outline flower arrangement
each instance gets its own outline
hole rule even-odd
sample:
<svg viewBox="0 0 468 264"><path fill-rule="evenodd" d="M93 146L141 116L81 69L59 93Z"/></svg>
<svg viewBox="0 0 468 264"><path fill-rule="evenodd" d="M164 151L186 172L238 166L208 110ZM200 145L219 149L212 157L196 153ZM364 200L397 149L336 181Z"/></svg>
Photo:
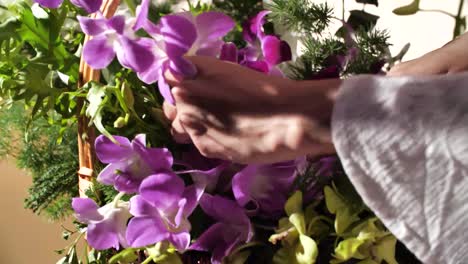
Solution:
<svg viewBox="0 0 468 264"><path fill-rule="evenodd" d="M76 217L76 230L65 230L64 239L76 234L76 240L59 253L64 255L58 263L359 263L418 263L364 204L347 179L336 156L315 160L305 157L273 164L240 164L205 158L191 144L177 144L172 140L161 110L162 102L175 103L164 77L166 70L188 79L195 77L198 69L184 56L211 56L267 74L299 79L337 78L360 73L379 74L402 58L404 51L393 58L388 51L388 33L375 28L378 17L361 10L352 10L349 19L333 17L331 6L300 0L274 0L266 4L256 0L214 1L210 4L188 2L185 11L172 12L172 2L154 3L149 0L127 0L114 15L107 17L99 10L107 1L89 0L37 0L8 2L0 5L0 102L10 114L11 125L25 129L24 150L18 154L25 166L33 171L35 183L25 205L37 212L46 211L55 218L64 217L69 207ZM78 145L74 133L79 130L78 142L91 141L91 153L97 157L90 182L78 198L78 179L75 174L79 156L70 154ZM102 72L85 84L79 71L80 59L92 68ZM76 245L83 237L90 248L82 258L78 257ZM332 20L343 25L336 34L324 34ZM303 44L299 56L296 42L285 40L292 36L286 32L296 32ZM84 116L101 134L94 139L93 127L77 128ZM377 5L377 1L358 0L358 2ZM12 147L1 141L2 150Z"/></svg>

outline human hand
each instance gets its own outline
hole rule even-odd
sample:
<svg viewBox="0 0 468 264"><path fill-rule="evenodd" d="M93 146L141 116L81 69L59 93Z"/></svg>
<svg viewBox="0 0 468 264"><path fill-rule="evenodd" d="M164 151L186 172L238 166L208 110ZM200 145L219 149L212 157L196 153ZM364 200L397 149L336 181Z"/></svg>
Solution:
<svg viewBox="0 0 468 264"><path fill-rule="evenodd" d="M468 71L468 33L465 34L438 49L428 53L419 58L406 62L398 64L389 71L388 75L391 76L414 75L432 75L454 73L465 71Z"/></svg>
<svg viewBox="0 0 468 264"><path fill-rule="evenodd" d="M334 153L330 132L330 120L333 107L332 95L339 86L340 80L334 80L307 82L299 82L280 77L266 75L234 64L207 57L189 57L199 70L196 80L179 80L167 72L166 79L173 87L172 92L176 102L176 108L166 103L164 107L166 115L172 122L174 137L179 141L187 141L188 135L201 153L207 157L224 159L242 163L269 163L292 159L302 155L310 154L316 156Z"/></svg>

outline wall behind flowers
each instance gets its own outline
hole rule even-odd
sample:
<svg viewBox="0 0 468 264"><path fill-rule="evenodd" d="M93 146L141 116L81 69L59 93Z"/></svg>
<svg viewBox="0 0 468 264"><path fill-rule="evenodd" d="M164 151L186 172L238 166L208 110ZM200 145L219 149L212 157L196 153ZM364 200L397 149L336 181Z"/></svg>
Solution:
<svg viewBox="0 0 468 264"><path fill-rule="evenodd" d="M24 264L29 263L55 263L58 257L53 251L65 244L60 237L60 224L49 224L44 220L23 209L23 200L26 195L26 190L31 181L25 172L15 169L13 163L6 161L0 163L0 169L2 180L0 187L0 207L2 211L0 215L0 233L2 237L0 241L0 263ZM405 59L411 59L419 56L446 43L451 39L453 22L449 17L436 13L419 13L413 16L403 17L394 15L391 11L396 7L406 4L411 0L380 0L380 6L376 8L369 6L366 10L381 16L380 27L389 29L393 45L392 50L395 54L409 41L412 45ZM421 7L428 9L441 9L455 13L458 5L458 0L422 0ZM342 0L326 1L335 6L338 15L340 17ZM361 8L360 4L355 4L353 0L346 0L346 9ZM326 0L313 0L323 2Z"/></svg>

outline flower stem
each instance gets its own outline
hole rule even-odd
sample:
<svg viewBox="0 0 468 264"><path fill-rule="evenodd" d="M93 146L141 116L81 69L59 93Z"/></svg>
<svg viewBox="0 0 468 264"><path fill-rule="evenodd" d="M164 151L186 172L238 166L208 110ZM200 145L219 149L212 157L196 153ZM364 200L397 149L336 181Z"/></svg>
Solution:
<svg viewBox="0 0 468 264"><path fill-rule="evenodd" d="M147 257L143 262L140 263L143 264L147 264L151 262L152 260L152 256Z"/></svg>
<svg viewBox="0 0 468 264"><path fill-rule="evenodd" d="M113 207L116 208L118 207L118 204L121 199L125 194L126 193L120 192L115 196L115 197L113 201Z"/></svg>
<svg viewBox="0 0 468 264"><path fill-rule="evenodd" d="M454 39L460 35L461 35L466 26L466 19L462 14L464 3L465 0L460 0L458 10L457 15L455 18L455 24L453 36Z"/></svg>
<svg viewBox="0 0 468 264"><path fill-rule="evenodd" d="M443 10L435 9L420 9L417 11L424 12L435 12L439 13L444 14L453 18L456 19L456 16L453 14Z"/></svg>

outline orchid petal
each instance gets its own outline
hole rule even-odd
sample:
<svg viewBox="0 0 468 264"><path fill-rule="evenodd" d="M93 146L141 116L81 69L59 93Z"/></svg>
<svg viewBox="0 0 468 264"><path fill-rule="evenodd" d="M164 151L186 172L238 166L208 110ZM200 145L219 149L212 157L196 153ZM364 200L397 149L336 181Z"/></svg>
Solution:
<svg viewBox="0 0 468 264"><path fill-rule="evenodd" d="M265 216L273 218L279 216L283 211L284 205L291 190L292 185L296 177L296 168L294 160L293 161L267 165L249 165L235 175L232 181L232 189L237 202L244 207L250 203L257 205L260 212Z"/></svg>
<svg viewBox="0 0 468 264"><path fill-rule="evenodd" d="M147 47L145 42L141 42L140 40L133 40L127 37L123 36L119 36L118 41L120 45L121 50L118 50L117 55L120 63L124 66L133 70L137 72L145 71L153 65L155 58L151 50Z"/></svg>
<svg viewBox="0 0 468 264"><path fill-rule="evenodd" d="M204 42L211 40L218 39L224 36L234 28L235 23L230 17L225 14L221 12L216 12L212 11L210 12L206 12L199 14L196 18L196 26L198 35L198 38Z"/></svg>
<svg viewBox="0 0 468 264"><path fill-rule="evenodd" d="M213 196L205 193L202 197L200 201L200 205L205 213L216 220L228 223L240 224L249 222L249 221L242 208L238 204L231 200L224 198L220 196Z"/></svg>
<svg viewBox="0 0 468 264"><path fill-rule="evenodd" d="M141 184L141 179L134 179L136 178L131 176L133 175L129 175L126 173L122 172L116 175L116 176L113 184L116 190L129 194L135 193L138 192L139 185Z"/></svg>
<svg viewBox="0 0 468 264"><path fill-rule="evenodd" d="M114 141L103 135L101 135L96 138L95 143L95 148L96 154L99 160L104 163L114 163L122 160L127 158L132 155L132 150L130 141L126 137L118 136L112 136L117 143L117 145Z"/></svg>
<svg viewBox="0 0 468 264"><path fill-rule="evenodd" d="M167 102L173 105L175 105L175 100L173 96L172 95L171 90L169 85L166 81L163 74L167 68L165 65L160 69L158 84L159 91L160 93Z"/></svg>
<svg viewBox="0 0 468 264"><path fill-rule="evenodd" d="M171 172L165 173L160 173L152 175L142 181L139 191L141 195L145 200L149 202L154 206L162 210L166 209L172 206L176 206L182 195L184 191L184 181L175 174Z"/></svg>
<svg viewBox="0 0 468 264"><path fill-rule="evenodd" d="M153 65L152 65L141 71L137 72L139 79L148 84L151 84L157 81L160 77L160 75L161 69L167 59L168 58L162 58L158 57L153 53L154 58ZM147 38L143 38L139 40L140 44L145 47L145 49L149 50L153 50L156 46L157 45L155 41L151 39Z"/></svg>
<svg viewBox="0 0 468 264"><path fill-rule="evenodd" d="M217 246L221 243L224 242L221 235L219 234L223 234L225 230L229 228L230 227L226 225L218 222L209 227L206 231L201 234L197 239L190 247L191 250L204 251L211 251Z"/></svg>
<svg viewBox="0 0 468 264"><path fill-rule="evenodd" d="M245 61L242 65L259 72L263 73L267 73L269 72L269 68L267 63L264 61L260 61L260 60L258 61Z"/></svg>
<svg viewBox="0 0 468 264"><path fill-rule="evenodd" d="M160 218L156 217L136 217L131 219L128 225L126 235L127 240L131 247L142 247L157 243L164 240L168 238L169 234L164 224Z"/></svg>
<svg viewBox="0 0 468 264"><path fill-rule="evenodd" d="M173 15L167 15L162 17L160 21L161 27L161 33L165 39L166 46L165 50L169 58L178 58L184 56L191 47L195 41L197 37L197 32L194 24L187 19L181 16Z"/></svg>
<svg viewBox="0 0 468 264"><path fill-rule="evenodd" d="M168 239L171 244L178 250L182 252L183 251L187 249L190 243L190 237L191 239L189 232L179 232L181 233L171 234Z"/></svg>
<svg viewBox="0 0 468 264"><path fill-rule="evenodd" d="M187 202L184 206L183 214L188 216L192 214L192 213L198 205L199 202L201 198L204 193L204 189L202 187L194 185L192 185L184 189L183 197L186 199Z"/></svg>
<svg viewBox="0 0 468 264"><path fill-rule="evenodd" d="M208 41L200 44L196 52L196 55L200 56L204 56L217 57L220 52L224 43L224 41L222 40L216 40L212 41Z"/></svg>
<svg viewBox="0 0 468 264"><path fill-rule="evenodd" d="M125 23L126 17L124 16L120 15L122 16L115 16L106 21L109 28L111 28L116 31L119 35L122 35L124 33L126 21Z"/></svg>
<svg viewBox="0 0 468 264"><path fill-rule="evenodd" d="M270 66L274 66L282 62L291 60L292 56L291 50L289 46L286 41L281 41L278 37L274 36L265 36L262 40L262 48L265 60Z"/></svg>
<svg viewBox="0 0 468 264"><path fill-rule="evenodd" d="M97 250L103 250L111 248L119 249L119 238L117 234L113 232L113 227L110 223L106 222L100 222L100 223L88 225L87 230L87 236L86 236L88 244L92 247Z"/></svg>
<svg viewBox="0 0 468 264"><path fill-rule="evenodd" d="M107 30L107 20L103 18L98 18L94 19L89 17L80 16L76 16L80 24L82 30L86 35L95 36L101 34L105 31Z"/></svg>
<svg viewBox="0 0 468 264"><path fill-rule="evenodd" d="M242 241L242 239L236 236L237 237L232 237L232 240L228 242L223 243L217 246L213 251L211 261L212 264L219 264L223 263L223 259L231 253L235 247L239 245Z"/></svg>
<svg viewBox="0 0 468 264"><path fill-rule="evenodd" d="M250 46L246 46L248 47L243 48L238 51L238 62L241 64L248 61L256 61L260 54L259 53L256 48Z"/></svg>
<svg viewBox="0 0 468 264"><path fill-rule="evenodd" d="M139 135L140 139L136 138L132 141L132 146L134 151L139 154L139 155L153 171L170 171L173 164L173 157L170 151L166 148L147 148L145 140L141 138L141 135Z"/></svg>
<svg viewBox="0 0 468 264"><path fill-rule="evenodd" d="M130 199L130 212L133 216L137 217L141 217L152 216L158 217L158 214L155 208L149 203L141 196L140 195L136 195Z"/></svg>
<svg viewBox="0 0 468 264"><path fill-rule="evenodd" d="M84 9L85 11L89 13L93 13L99 10L102 4L102 0L70 0L72 4L73 4Z"/></svg>
<svg viewBox="0 0 468 264"><path fill-rule="evenodd" d="M132 141L132 142L133 147L137 147L135 146L137 145L143 148L146 148L146 134L137 134Z"/></svg>
<svg viewBox="0 0 468 264"><path fill-rule="evenodd" d="M117 163L112 163L108 165L98 174L97 181L103 184L108 185L113 185L115 182L116 178L121 171L124 166L123 164Z"/></svg>
<svg viewBox="0 0 468 264"><path fill-rule="evenodd" d="M148 22L148 16L151 0L142 0L140 5L137 7L136 12L136 19L135 23L133 27L133 30L137 31L138 30L145 27Z"/></svg>
<svg viewBox="0 0 468 264"><path fill-rule="evenodd" d="M42 6L49 8L55 8L59 7L62 4L63 0L35 0L35 2L40 4Z"/></svg>
<svg viewBox="0 0 468 264"><path fill-rule="evenodd" d="M263 31L263 26L265 22L265 16L272 12L270 11L265 11L267 10L259 12L259 13L255 16L251 18L246 22L242 24L243 30L242 32L244 40L251 44L252 45L254 45L256 38L261 39L266 35Z"/></svg>
<svg viewBox="0 0 468 264"><path fill-rule="evenodd" d="M220 59L223 60L227 61L234 62L236 63L238 60L238 50L235 44L233 43L227 43L223 44L220 55Z"/></svg>
<svg viewBox="0 0 468 264"><path fill-rule="evenodd" d="M259 39L262 39L265 35L265 33L263 31L263 26L265 23L265 18L269 13L270 15L271 11L265 10L258 13L254 20L254 22L251 26L253 30L252 31L257 35Z"/></svg>
<svg viewBox="0 0 468 264"><path fill-rule="evenodd" d="M102 69L107 67L112 61L115 57L115 53L112 46L108 41L108 39L104 36L99 36L101 37L96 37L92 39L87 42L83 49L83 58L92 68L97 69Z"/></svg>
<svg viewBox="0 0 468 264"><path fill-rule="evenodd" d="M186 59L182 57L177 57L175 58L171 58L169 65L169 67L172 73L176 75L182 76L187 78L191 78L195 76L197 72L197 70L194 64Z"/></svg>
<svg viewBox="0 0 468 264"><path fill-rule="evenodd" d="M91 199L87 198L73 198L72 201L72 207L76 214L77 219L80 221L85 223L89 221L99 221L103 219L103 216L99 214L98 210L99 208L95 201Z"/></svg>

